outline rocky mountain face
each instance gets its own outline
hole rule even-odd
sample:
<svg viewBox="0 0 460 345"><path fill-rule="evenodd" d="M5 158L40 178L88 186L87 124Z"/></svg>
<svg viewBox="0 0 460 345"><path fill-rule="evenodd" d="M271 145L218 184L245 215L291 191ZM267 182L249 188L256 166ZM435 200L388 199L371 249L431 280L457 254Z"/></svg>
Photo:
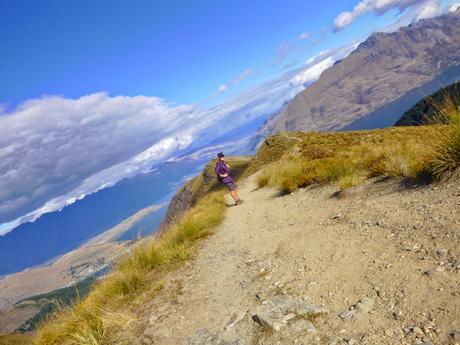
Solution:
<svg viewBox="0 0 460 345"><path fill-rule="evenodd" d="M169 227L174 221L178 219L189 209L193 206L194 199L196 199L195 185L196 185L198 180L200 180L200 185L207 185L216 177L208 171L210 169L204 169L199 177L195 177L194 179L188 181L179 189L171 200L169 205L165 216L159 228L159 233L160 233ZM202 184L201 181L205 181Z"/></svg>
<svg viewBox="0 0 460 345"><path fill-rule="evenodd" d="M435 79L447 71L460 65L460 9L455 12L435 18L421 21L392 33L374 33L344 60L325 71L317 82L296 96L290 104L277 115L265 130L272 132L287 130L311 130L328 131L339 130L391 103L396 101L411 91Z"/></svg>

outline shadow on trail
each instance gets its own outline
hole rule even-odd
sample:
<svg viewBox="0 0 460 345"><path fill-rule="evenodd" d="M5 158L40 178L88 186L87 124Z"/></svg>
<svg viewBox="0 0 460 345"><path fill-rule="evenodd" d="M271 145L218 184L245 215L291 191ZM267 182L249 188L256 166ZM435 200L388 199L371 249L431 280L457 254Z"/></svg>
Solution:
<svg viewBox="0 0 460 345"><path fill-rule="evenodd" d="M425 173L416 178L411 178L407 177L399 179L392 177L385 176L374 178L372 182L366 185L365 194L372 194L387 195L396 192L401 192L411 190L420 190L431 186L435 186L441 183L434 180L432 175L428 173ZM338 190L331 195L331 198L338 198L336 199L345 198L351 196L362 191L363 184L350 189L342 190Z"/></svg>

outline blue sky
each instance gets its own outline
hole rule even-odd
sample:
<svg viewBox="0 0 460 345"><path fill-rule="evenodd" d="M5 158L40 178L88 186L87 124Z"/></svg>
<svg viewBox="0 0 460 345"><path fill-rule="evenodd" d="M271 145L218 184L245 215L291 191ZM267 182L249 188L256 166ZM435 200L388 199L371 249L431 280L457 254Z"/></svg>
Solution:
<svg viewBox="0 0 460 345"><path fill-rule="evenodd" d="M296 0L272 1L251 0L215 1L155 0L42 1L4 0L0 4L0 39L2 46L0 57L0 102L12 107L22 101L44 95L56 94L74 98L100 91L106 91L112 95L146 95L160 97L175 103L193 103L206 101L222 84L229 83L245 71L250 70L246 78L220 96L225 97L276 75L282 67L296 62L301 63L322 50L347 43L354 39L362 39L375 29L392 21L397 10L391 10L382 16L369 13L342 31L333 34L334 18L342 12L351 10L356 4L357 0L339 0L323 2ZM294 42L303 33L307 33L305 40ZM290 54L283 59L279 59L284 53Z"/></svg>
<svg viewBox="0 0 460 345"><path fill-rule="evenodd" d="M34 220L42 214L54 211L125 178L147 171L156 164L193 150L212 155L217 143L236 152L250 141L250 135L236 138L235 133L254 133L255 126L318 78L322 71L347 55L374 30L393 30L419 19L437 16L459 1L445 0L337 0L322 2L299 0L204 1L90 0L69 1L63 0L0 0L0 236L23 222Z"/></svg>

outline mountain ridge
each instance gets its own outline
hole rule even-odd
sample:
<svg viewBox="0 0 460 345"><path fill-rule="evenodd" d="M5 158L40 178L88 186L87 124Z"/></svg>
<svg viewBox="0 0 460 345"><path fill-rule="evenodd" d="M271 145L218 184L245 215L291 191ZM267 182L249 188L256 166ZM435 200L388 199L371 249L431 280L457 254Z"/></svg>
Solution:
<svg viewBox="0 0 460 345"><path fill-rule="evenodd" d="M374 33L346 58L324 71L319 80L300 93L264 127L259 130L260 133L270 133L287 130L307 130L330 131L339 130L385 105L398 99L408 92L425 83L435 79L438 75L452 67L460 65L460 9L455 12L431 19L423 20L392 33Z"/></svg>

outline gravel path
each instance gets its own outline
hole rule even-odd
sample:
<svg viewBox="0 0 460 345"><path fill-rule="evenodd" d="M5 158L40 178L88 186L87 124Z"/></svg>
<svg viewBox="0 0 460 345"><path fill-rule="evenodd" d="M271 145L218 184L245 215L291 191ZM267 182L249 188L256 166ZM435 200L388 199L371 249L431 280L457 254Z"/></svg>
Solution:
<svg viewBox="0 0 460 345"><path fill-rule="evenodd" d="M271 189L257 189L252 176L239 188L245 204L228 208L226 219L213 236L202 242L197 258L165 279L165 288L142 312L147 327L137 343L158 345L189 344L203 345L248 344L460 344L460 186L458 182L435 187L403 188L395 182L373 182L336 197L334 186L310 188L280 197Z"/></svg>

